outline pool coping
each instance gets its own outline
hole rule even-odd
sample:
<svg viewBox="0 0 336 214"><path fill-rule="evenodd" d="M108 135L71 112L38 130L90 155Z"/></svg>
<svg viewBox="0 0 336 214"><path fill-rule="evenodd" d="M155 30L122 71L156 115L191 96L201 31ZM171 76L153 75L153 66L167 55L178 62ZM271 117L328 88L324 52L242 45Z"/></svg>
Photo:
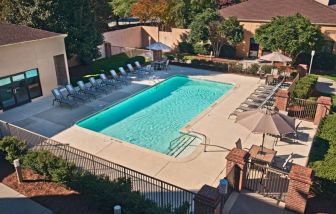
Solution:
<svg viewBox="0 0 336 214"><path fill-rule="evenodd" d="M188 75L173 75L168 78L161 81L149 87L139 91L117 102L83 118L75 122L73 126L82 131L87 133L104 139L104 144L107 140L105 147L106 146L112 143L121 143L126 146L130 148L144 152L148 152L159 156L169 161L181 163L190 161L197 157L203 150L203 146L205 139L202 139L202 136L198 133L192 131L191 127L204 117L214 109L227 98L227 96L233 93L240 85L234 82L215 81L207 78L201 77L191 77ZM181 157L175 157L153 150L144 147L107 135L82 127L77 124L82 121L100 113L124 101L156 86L172 78L178 76L187 77L193 79L232 85L233 87L226 93L213 102L211 105L194 117L178 131L183 134L188 134L196 137L201 140L200 144L196 146L196 147L189 155Z"/></svg>

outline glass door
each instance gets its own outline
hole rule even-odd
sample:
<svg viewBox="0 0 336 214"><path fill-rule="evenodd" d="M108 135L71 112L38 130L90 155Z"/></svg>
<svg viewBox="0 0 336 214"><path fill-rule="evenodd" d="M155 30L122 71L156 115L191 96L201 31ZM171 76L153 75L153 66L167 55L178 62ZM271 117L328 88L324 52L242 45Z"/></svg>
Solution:
<svg viewBox="0 0 336 214"><path fill-rule="evenodd" d="M30 99L28 89L26 85L25 75L23 74L17 74L19 75L12 76L12 90L16 101L16 105L21 105L30 102Z"/></svg>
<svg viewBox="0 0 336 214"><path fill-rule="evenodd" d="M0 79L0 99L2 108L5 110L16 106L16 101L13 93L12 86L11 78L9 77L4 78Z"/></svg>

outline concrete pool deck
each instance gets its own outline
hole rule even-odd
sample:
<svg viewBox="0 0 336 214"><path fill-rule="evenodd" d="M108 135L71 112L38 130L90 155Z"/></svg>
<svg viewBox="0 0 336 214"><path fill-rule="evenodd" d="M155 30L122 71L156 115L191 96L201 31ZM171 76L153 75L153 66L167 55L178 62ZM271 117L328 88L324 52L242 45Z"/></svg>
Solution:
<svg viewBox="0 0 336 214"><path fill-rule="evenodd" d="M0 115L0 119L49 137L95 155L130 168L190 190L197 190L205 184L217 186L219 180L225 176L226 156L229 150L235 147L235 141L240 137L244 148L249 148L254 144L260 145L262 137L251 133L247 130L234 122L234 117L228 120L228 115L246 99L262 82L257 78L208 71L183 67L173 66L170 72L157 72L157 76L162 80L172 75L180 74L192 76L196 78L212 80L229 83L233 83L237 86L230 92L222 97L216 105L208 109L186 126L185 130L201 133L207 136L210 144L207 148L207 152L203 152L203 146L199 145L190 156L179 158L174 158L127 143L115 141L110 137L72 125L77 121L121 100L156 83L158 80L150 80L136 81L130 85L98 99L72 110L65 108L51 106L52 97L48 97L23 106L5 112ZM290 153L294 152L294 164L306 165L313 137L316 131L316 126L304 121L300 127L300 141L296 143L279 142L275 148L279 157L286 158ZM269 136L265 142L266 147L272 148L273 139Z"/></svg>

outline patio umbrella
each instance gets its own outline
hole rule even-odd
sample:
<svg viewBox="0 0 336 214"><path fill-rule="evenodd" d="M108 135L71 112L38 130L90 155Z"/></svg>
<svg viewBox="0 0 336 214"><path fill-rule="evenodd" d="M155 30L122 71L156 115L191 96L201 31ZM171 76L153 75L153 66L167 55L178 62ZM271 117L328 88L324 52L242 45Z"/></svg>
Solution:
<svg viewBox="0 0 336 214"><path fill-rule="evenodd" d="M262 153L263 151L265 136L267 134L278 136L291 133L295 133L295 118L290 117L274 111L267 109L258 109L256 110L248 111L237 114L236 122L248 129L253 133L263 133L262 149Z"/></svg>
<svg viewBox="0 0 336 214"><path fill-rule="evenodd" d="M155 51L159 51L168 52L172 50L170 47L160 42L156 42L152 44L148 46L147 45L147 49L153 50Z"/></svg>
<svg viewBox="0 0 336 214"><path fill-rule="evenodd" d="M260 60L262 60L274 62L281 62L285 63L293 61L292 60L292 59L286 56L279 52L274 52L269 54L268 54L260 57Z"/></svg>

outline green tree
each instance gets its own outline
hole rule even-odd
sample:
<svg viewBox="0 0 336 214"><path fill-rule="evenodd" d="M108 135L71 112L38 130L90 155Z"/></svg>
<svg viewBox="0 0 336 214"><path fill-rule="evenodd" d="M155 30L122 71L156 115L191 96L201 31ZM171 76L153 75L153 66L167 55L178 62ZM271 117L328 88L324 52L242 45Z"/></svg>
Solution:
<svg viewBox="0 0 336 214"><path fill-rule="evenodd" d="M98 29L97 24L96 8L91 0L40 0L37 5L37 9L33 12L32 18L34 27L42 29L67 34L65 42L68 58L77 55L83 62L88 63L100 56L97 46L102 44L103 40L102 36Z"/></svg>
<svg viewBox="0 0 336 214"><path fill-rule="evenodd" d="M109 4L108 0L91 0L91 1L93 4L94 9L96 18L96 26L99 32L104 32L108 30L108 24L111 18L112 14L112 8L111 4Z"/></svg>
<svg viewBox="0 0 336 214"><path fill-rule="evenodd" d="M30 25L31 24L31 20L30 18L34 8L34 4L35 4L34 0L0 0L0 21L2 22L6 22L14 24L26 25Z"/></svg>
<svg viewBox="0 0 336 214"><path fill-rule="evenodd" d="M190 0L190 6L192 13L193 16L197 16L199 14L204 12L208 9L217 10L218 4L217 0Z"/></svg>
<svg viewBox="0 0 336 214"><path fill-rule="evenodd" d="M323 43L323 37L319 26L312 24L309 19L297 13L296 15L284 17L277 17L273 18L271 22L263 25L257 29L255 37L259 44L263 47L273 51L277 51L281 50L285 54L290 56L293 58L293 62L297 59L298 55L302 53L309 53L313 50L319 50Z"/></svg>
<svg viewBox="0 0 336 214"><path fill-rule="evenodd" d="M204 13L197 15L193 21L190 26L191 31L189 37L190 42L195 44L200 43L205 43L210 42L215 56L219 56L221 50L225 43L234 46L241 42L243 39L243 28L239 23L236 17L230 17L226 20L215 11L208 8Z"/></svg>
<svg viewBox="0 0 336 214"><path fill-rule="evenodd" d="M187 28L190 24L192 19L191 15L190 0L176 0L171 8L170 12L170 16L173 17L174 21L174 27L183 28Z"/></svg>
<svg viewBox="0 0 336 214"><path fill-rule="evenodd" d="M137 1L138 0L111 0L111 2L113 10L114 15L118 17L129 17L131 15L131 11L132 7Z"/></svg>

